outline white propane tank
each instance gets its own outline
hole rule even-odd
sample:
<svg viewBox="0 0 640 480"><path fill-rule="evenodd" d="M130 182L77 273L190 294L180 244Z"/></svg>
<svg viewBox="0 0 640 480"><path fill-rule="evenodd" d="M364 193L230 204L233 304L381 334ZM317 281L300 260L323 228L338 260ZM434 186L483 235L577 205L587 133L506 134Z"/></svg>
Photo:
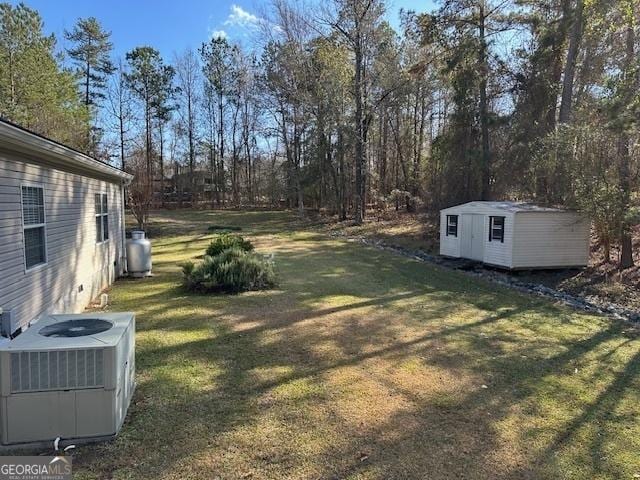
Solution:
<svg viewBox="0 0 640 480"><path fill-rule="evenodd" d="M151 255L151 244L149 240L145 238L145 232L141 230L135 230L131 232L131 238L127 240L126 244L127 264L127 271L130 276L139 278L151 275L152 264Z"/></svg>

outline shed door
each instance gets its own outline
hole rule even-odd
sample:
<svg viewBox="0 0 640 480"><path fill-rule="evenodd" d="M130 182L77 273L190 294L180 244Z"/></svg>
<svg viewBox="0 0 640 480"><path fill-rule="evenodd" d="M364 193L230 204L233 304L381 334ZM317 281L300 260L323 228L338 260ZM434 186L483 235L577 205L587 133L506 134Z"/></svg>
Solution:
<svg viewBox="0 0 640 480"><path fill-rule="evenodd" d="M485 237L485 219L484 215L474 214L462 214L462 253L462 257L480 261L483 261L484 257Z"/></svg>

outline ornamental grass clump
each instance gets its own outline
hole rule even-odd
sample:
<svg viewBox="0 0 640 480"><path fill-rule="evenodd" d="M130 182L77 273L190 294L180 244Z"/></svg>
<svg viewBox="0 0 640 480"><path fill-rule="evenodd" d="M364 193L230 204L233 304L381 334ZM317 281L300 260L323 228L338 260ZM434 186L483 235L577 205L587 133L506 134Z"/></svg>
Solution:
<svg viewBox="0 0 640 480"><path fill-rule="evenodd" d="M208 255L209 250L216 251L213 241L209 247L202 263L196 265L191 261L182 266L185 286L190 290L198 292L237 292L270 288L275 285L275 275L273 261L251 251L253 247L249 242L239 237L241 241L237 244L225 249L214 255Z"/></svg>
<svg viewBox="0 0 640 480"><path fill-rule="evenodd" d="M221 234L214 239L206 249L205 255L213 257L221 253L225 250L232 248L238 248L246 252L251 252L254 248L251 242L236 234Z"/></svg>

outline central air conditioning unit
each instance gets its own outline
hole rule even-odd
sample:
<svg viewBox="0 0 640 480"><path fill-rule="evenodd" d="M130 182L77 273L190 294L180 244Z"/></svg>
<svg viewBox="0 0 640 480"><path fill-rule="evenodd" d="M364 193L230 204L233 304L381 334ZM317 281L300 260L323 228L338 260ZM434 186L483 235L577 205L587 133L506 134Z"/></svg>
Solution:
<svg viewBox="0 0 640 480"><path fill-rule="evenodd" d="M51 315L35 323L27 330L0 348L0 438L3 445L38 443L55 440L58 436L64 439L100 439L115 436L122 425L135 387L135 317L133 313L88 313L72 315Z"/></svg>

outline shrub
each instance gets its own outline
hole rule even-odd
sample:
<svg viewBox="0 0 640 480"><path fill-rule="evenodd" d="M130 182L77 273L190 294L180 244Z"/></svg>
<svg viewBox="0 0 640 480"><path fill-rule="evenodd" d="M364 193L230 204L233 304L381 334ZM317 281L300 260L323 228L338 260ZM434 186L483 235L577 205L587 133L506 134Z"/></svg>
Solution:
<svg viewBox="0 0 640 480"><path fill-rule="evenodd" d="M246 240L239 235L233 234L221 234L214 239L207 248L205 254L212 257L217 255L230 248L238 248L246 252L250 252L254 248L250 241Z"/></svg>
<svg viewBox="0 0 640 480"><path fill-rule="evenodd" d="M185 286L191 290L202 292L211 292L220 291L235 292L268 288L275 284L275 275L272 261L236 246L224 250L219 254L212 256L207 255L202 263L195 265L191 262L186 263L182 266L184 277Z"/></svg>

